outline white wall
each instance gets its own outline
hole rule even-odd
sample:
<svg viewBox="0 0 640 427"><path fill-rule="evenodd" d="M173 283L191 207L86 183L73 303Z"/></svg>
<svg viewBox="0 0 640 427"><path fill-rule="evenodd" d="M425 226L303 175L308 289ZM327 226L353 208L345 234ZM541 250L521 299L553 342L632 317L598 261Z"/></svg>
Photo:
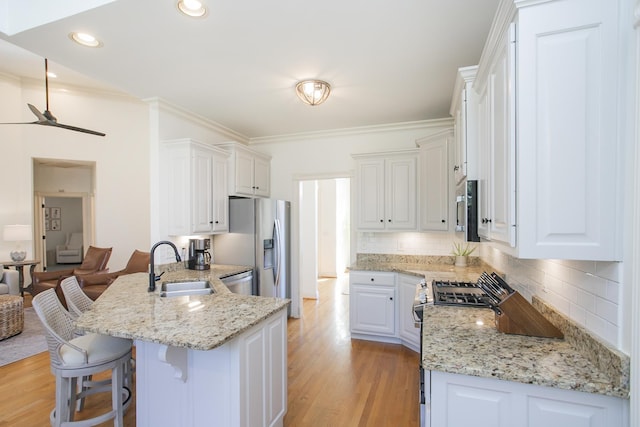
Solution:
<svg viewBox="0 0 640 427"><path fill-rule="evenodd" d="M292 284L299 283L300 289L300 294L302 298L318 299L317 283L318 273L317 261L318 257L318 223L317 219L318 205L318 188L317 181L305 181L300 183L300 208L299 212L300 238L299 280L292 280Z"/></svg>
<svg viewBox="0 0 640 427"><path fill-rule="evenodd" d="M33 158L66 159L96 162L96 246L112 246L114 250L110 260L110 268L117 269L125 265L134 248L149 248L149 118L147 105L130 97L112 93L84 91L78 88L69 88L65 93L53 85L50 89L50 109L60 122L105 132L108 136L102 137L43 126L30 125L0 126L0 153L1 158L0 179L5 184L0 211L0 226L11 223L33 223ZM45 95L41 83L34 86L0 75L0 121L33 121L34 117L26 105L30 103L43 110ZM0 253L8 253L9 247L6 242L0 242ZM33 248L30 246L27 257L33 257Z"/></svg>
<svg viewBox="0 0 640 427"><path fill-rule="evenodd" d="M322 180L317 181L318 187L318 217L317 221L318 225L318 277L337 277L337 255L336 251L337 241L337 219L336 180Z"/></svg>

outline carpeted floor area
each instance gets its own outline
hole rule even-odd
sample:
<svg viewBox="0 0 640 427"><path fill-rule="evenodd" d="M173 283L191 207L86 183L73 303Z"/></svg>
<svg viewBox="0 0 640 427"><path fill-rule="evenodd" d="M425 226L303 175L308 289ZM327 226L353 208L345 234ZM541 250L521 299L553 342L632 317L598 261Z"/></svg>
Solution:
<svg viewBox="0 0 640 427"><path fill-rule="evenodd" d="M37 315L32 307L24 308L24 327L21 333L13 337L0 341L0 367L47 350L47 346L41 323Z"/></svg>

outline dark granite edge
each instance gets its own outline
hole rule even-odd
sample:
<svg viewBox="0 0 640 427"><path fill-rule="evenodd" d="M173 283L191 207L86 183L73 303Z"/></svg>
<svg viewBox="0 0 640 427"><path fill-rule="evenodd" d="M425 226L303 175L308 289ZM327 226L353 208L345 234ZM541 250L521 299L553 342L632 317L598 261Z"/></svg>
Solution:
<svg viewBox="0 0 640 427"><path fill-rule="evenodd" d="M584 328L554 309L554 308L540 298L534 295L532 299L532 304L540 313L565 334L565 340L600 370L607 375L616 386L623 390L629 391L630 381L630 357L602 341L590 333Z"/></svg>

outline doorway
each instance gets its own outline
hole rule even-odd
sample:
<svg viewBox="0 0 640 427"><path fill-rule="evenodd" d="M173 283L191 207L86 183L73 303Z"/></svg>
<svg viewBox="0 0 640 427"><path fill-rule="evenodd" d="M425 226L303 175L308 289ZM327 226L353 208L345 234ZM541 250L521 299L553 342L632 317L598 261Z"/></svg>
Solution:
<svg viewBox="0 0 640 427"><path fill-rule="evenodd" d="M34 232L35 238L34 257L41 263L39 267L42 271L53 270L60 268L72 268L77 264L81 263L82 256L93 242L95 233L94 218L94 199L95 163L78 161L45 159L33 159L34 207ZM74 244L80 247L81 256L63 259L64 264L58 264L57 248L64 246L73 235L73 240L80 239L80 244Z"/></svg>
<svg viewBox="0 0 640 427"><path fill-rule="evenodd" d="M344 275L350 262L350 216L350 178L332 178L303 180L299 182L299 266L299 285L301 298L317 299L319 294L318 283L323 283L318 279L327 278L339 278Z"/></svg>

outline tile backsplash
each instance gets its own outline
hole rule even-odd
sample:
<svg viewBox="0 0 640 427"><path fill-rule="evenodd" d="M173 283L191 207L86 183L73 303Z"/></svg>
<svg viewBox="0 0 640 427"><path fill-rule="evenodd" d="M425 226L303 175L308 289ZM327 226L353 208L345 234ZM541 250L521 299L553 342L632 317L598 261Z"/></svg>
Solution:
<svg viewBox="0 0 640 427"><path fill-rule="evenodd" d="M553 306L560 312L602 339L619 348L621 344L621 312L620 306L621 292L622 263L611 262L553 260L536 260L518 259L504 253L488 245L480 244L480 250L473 254L478 255L496 270L504 273L508 282L530 301L534 294ZM451 234L441 233L365 233L358 233L357 253L409 255L451 255L453 240Z"/></svg>
<svg viewBox="0 0 640 427"><path fill-rule="evenodd" d="M564 260L532 260L515 258L487 245L482 245L480 253L482 260L504 273L508 282L529 300L535 295L554 306L560 312L588 330L614 346L619 347L621 343L620 330L621 262L576 261Z"/></svg>

